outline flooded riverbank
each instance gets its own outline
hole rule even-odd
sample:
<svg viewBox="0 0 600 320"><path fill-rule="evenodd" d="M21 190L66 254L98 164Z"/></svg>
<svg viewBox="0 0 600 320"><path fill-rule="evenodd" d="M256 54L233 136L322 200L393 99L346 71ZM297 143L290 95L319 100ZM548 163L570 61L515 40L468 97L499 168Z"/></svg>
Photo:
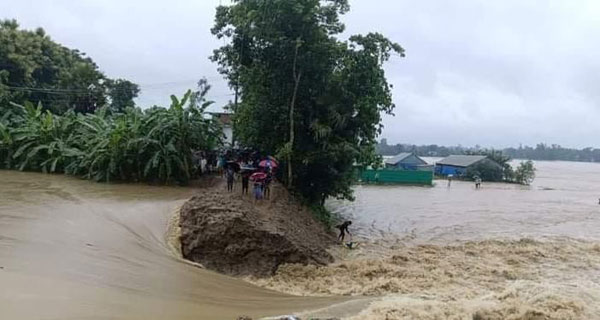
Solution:
<svg viewBox="0 0 600 320"><path fill-rule="evenodd" d="M284 314L339 316L348 319L600 319L600 235L600 208L596 189L600 184L600 168L597 164L538 162L538 180L530 187L500 184L485 184L479 191L469 182L453 182L450 188L441 180L432 188L360 186L356 188L357 199L354 203L333 201L328 204L335 212L354 221L355 240L361 243L357 251L336 247L330 251L339 259L334 264L324 267L285 265L274 277L246 282L202 269L179 259L174 238L165 236L166 226L177 224L172 218L176 208L198 190L188 188L98 184L62 176L0 171L0 319L233 319L242 314L254 317ZM321 308L318 312L302 313Z"/></svg>
<svg viewBox="0 0 600 320"><path fill-rule="evenodd" d="M474 183L465 181L452 181L449 188L446 180L434 180L434 187L400 186L357 186L355 190L356 202L332 201L327 204L333 212L354 221L353 228L359 236L369 240L390 239L401 239L405 242L442 244L452 241L499 239L539 238L561 236L589 240L600 240L600 163L552 162L536 162L537 178L531 186L500 183L484 183L480 190L475 189Z"/></svg>
<svg viewBox="0 0 600 320"><path fill-rule="evenodd" d="M0 171L0 309L0 319L233 319L243 314L255 317L299 312L328 306L342 300L338 298L298 298L257 287L243 281L198 268L177 258L165 241L165 230L174 209L197 190L172 187L153 187L142 185L112 185L93 183L62 176L8 171Z"/></svg>
<svg viewBox="0 0 600 320"><path fill-rule="evenodd" d="M283 292L302 295L364 295L381 297L360 314L349 319L530 319L600 319L600 232L600 207L598 203L600 180L600 165L591 163L537 162L538 177L532 186L486 183L480 191L471 182L453 181L449 187L446 180L437 180L434 187L392 186L356 186L356 202L330 201L328 207L341 216L354 221L355 240L361 244L357 250L336 249L339 262L326 267L285 266L272 279L252 279L255 284Z"/></svg>

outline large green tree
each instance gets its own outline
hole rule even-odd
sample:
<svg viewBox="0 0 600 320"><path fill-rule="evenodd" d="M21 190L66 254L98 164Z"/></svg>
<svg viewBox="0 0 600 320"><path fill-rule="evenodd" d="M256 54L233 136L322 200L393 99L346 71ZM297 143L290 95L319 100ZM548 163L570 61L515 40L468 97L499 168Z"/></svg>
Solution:
<svg viewBox="0 0 600 320"><path fill-rule="evenodd" d="M121 106L128 103L139 91L135 85L123 80L112 81L105 76L94 62L82 52L65 47L55 42L40 28L33 31L19 29L18 23L14 20L0 21L0 104L7 104L11 102L23 104L27 101L43 104L44 108L58 114L71 110L82 113L87 113L107 104L109 94L113 103Z"/></svg>
<svg viewBox="0 0 600 320"><path fill-rule="evenodd" d="M123 112L127 107L131 107L135 106L134 99L139 95L140 89L138 85L129 81L124 79L120 79L114 80L108 79L106 82L107 89L110 100L110 108L114 111L119 112Z"/></svg>
<svg viewBox="0 0 600 320"><path fill-rule="evenodd" d="M212 58L220 65L220 69L242 100L235 109L234 123L237 137L243 143L277 155L285 161L284 178L289 186L313 203L322 203L329 196L351 199L352 165L374 160L374 145L381 130L381 113L391 113L393 109L390 86L385 77L383 66L393 52L401 57L405 54L401 46L376 33L352 36L345 42L336 37L345 30L339 16L350 10L347 0L234 0L232 5L218 7L213 35L230 40L215 52Z"/></svg>

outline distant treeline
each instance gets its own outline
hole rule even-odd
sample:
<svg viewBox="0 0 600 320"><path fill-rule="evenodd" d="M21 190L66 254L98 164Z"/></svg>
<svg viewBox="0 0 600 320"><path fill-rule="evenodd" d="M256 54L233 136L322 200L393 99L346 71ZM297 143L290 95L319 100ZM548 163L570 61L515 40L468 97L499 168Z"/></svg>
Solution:
<svg viewBox="0 0 600 320"><path fill-rule="evenodd" d="M549 160L576 161L589 162L600 162L600 149L593 148L575 149L562 147L556 144L549 145L541 143L534 147L526 146L520 146L517 148L507 148L500 150L506 155L514 159ZM402 152L414 152L420 156L443 157L454 154L467 154L483 150L478 146L473 147L453 146L423 145L421 146L405 144L388 145L387 140L383 138L375 150L381 155L395 155Z"/></svg>

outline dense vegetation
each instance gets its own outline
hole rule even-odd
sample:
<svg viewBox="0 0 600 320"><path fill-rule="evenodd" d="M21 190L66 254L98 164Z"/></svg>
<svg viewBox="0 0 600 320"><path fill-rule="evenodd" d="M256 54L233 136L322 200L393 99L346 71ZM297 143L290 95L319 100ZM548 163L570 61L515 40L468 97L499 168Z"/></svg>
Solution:
<svg viewBox="0 0 600 320"><path fill-rule="evenodd" d="M291 0L269 1L250 0L246 1L234 0L232 5L218 7L213 33L219 38L229 40L227 44L215 51L213 58L240 98L240 102L233 105L235 130L237 138L242 144L259 148L263 152L275 154L285 162L281 177L291 189L316 206L322 205L327 197L352 199L351 184L353 180L352 167L354 163L368 163L374 159L376 139L382 128L380 121L382 112L391 113L393 109L390 86L387 81L382 66L392 55L404 56L403 48L377 33L352 36L346 41L340 41L335 37L343 32L344 26L338 18L349 10L348 0Z"/></svg>
<svg viewBox="0 0 600 320"><path fill-rule="evenodd" d="M108 106L118 111L123 111L126 107L133 106L133 99L140 93L137 85L122 79L113 80L106 77L92 60L80 51L67 48L55 42L40 28L34 31L21 30L15 20L0 21L0 104L5 105L11 102L23 104L27 101L36 103L41 102L45 110L49 110L56 114L61 114L71 110L82 113L92 112L101 106Z"/></svg>
<svg viewBox="0 0 600 320"><path fill-rule="evenodd" d="M44 111L41 105L35 106L27 101L24 105L0 103L0 168L71 174L99 181L141 181L166 183L170 182L187 183L194 173L192 151L212 149L219 143L221 131L213 121L205 116L204 110L210 103L204 99L207 87L203 91L195 92L188 91L181 101L172 95L172 105L168 108L156 107L144 110L137 108L128 108L122 113L114 112L109 108L102 108L93 113L84 114L76 113L72 110L60 115L55 115L48 110Z"/></svg>
<svg viewBox="0 0 600 320"><path fill-rule="evenodd" d="M504 152L514 158L538 160L548 160L552 161L556 160L569 161L600 162L600 149L590 147L582 149L565 148L555 144L549 145L541 143L536 145L536 147L523 146L519 146L519 148L508 148L504 149Z"/></svg>
<svg viewBox="0 0 600 320"><path fill-rule="evenodd" d="M70 174L100 181L139 181L167 183L171 182L186 183L194 176L193 150L205 150L215 148L221 141L221 129L203 112L211 103L204 98L209 89L206 81L200 81L198 91L194 92L188 91L181 101L173 96L170 108L154 107L144 110L135 107L134 99L139 93L138 86L126 80L120 79L115 80L105 77L93 61L77 50L72 50L54 42L40 29L33 31L20 30L15 20L0 21L0 168Z"/></svg>
<svg viewBox="0 0 600 320"><path fill-rule="evenodd" d="M549 145L541 143L536 145L536 147L522 146L515 148L506 148L502 150L504 154L512 158L519 159L544 160L583 161L586 162L600 162L600 149L590 148L579 149L565 148L555 144ZM446 157L450 155L465 154L480 151L482 148L478 146L473 147L451 146L425 145L420 146L407 144L401 144L389 145L386 139L382 139L377 146L377 153L383 155L395 155L402 152L414 152L420 156Z"/></svg>

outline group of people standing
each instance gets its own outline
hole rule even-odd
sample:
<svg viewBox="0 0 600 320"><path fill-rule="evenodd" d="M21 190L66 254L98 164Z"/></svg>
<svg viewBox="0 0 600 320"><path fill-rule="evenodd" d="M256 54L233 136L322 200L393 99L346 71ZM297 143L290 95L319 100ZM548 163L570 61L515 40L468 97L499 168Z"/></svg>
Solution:
<svg viewBox="0 0 600 320"><path fill-rule="evenodd" d="M216 153L212 151L196 151L192 153L195 170L192 174L196 177L202 176L204 174L210 173L214 172L215 168L217 168L218 161L218 157Z"/></svg>
<svg viewBox="0 0 600 320"><path fill-rule="evenodd" d="M481 177L477 176L475 176L474 175L473 180L475 184L475 189L480 189L482 185L482 181ZM447 178L447 187L449 188L451 185L453 179L453 175L448 175Z"/></svg>
<svg viewBox="0 0 600 320"><path fill-rule="evenodd" d="M267 157L261 160L259 157L240 157L235 161L227 161L226 156L220 156L217 165L227 181L227 192L234 192L234 182L241 177L242 195L248 195L250 191L249 189L251 181L253 186L252 193L253 198L257 201L263 199L270 199L271 184L273 180L274 172L278 165L277 161L271 157Z"/></svg>
<svg viewBox="0 0 600 320"><path fill-rule="evenodd" d="M231 151L218 155L203 153L198 153L194 154L198 162L200 173L212 172L214 167L220 176L225 178L228 192L234 192L235 181L241 179L241 189L242 195L248 195L250 192L250 183L252 183L252 196L255 202L264 199L270 199L271 187L275 173L279 165L276 159L270 156L264 157L260 157L256 152L249 154L238 154L237 156ZM358 244L352 240L352 235L349 228L352 223L351 221L345 221L339 224L334 227L339 230L338 241L350 249L354 249ZM347 242L346 235L351 236Z"/></svg>

